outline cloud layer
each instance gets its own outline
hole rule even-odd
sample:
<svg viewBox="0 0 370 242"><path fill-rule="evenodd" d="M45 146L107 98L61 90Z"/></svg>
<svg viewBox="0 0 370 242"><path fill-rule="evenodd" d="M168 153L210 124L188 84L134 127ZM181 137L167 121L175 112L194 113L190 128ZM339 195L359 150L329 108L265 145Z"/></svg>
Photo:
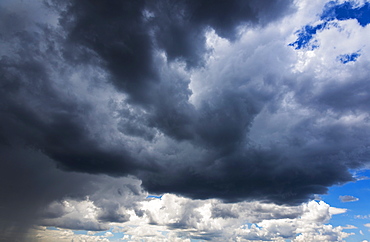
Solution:
<svg viewBox="0 0 370 242"><path fill-rule="evenodd" d="M66 230L48 230L41 227L34 229L31 233L37 233L42 242L53 237L64 234L64 239L86 239L104 241L104 238L109 232L111 236L119 234L121 238L125 238L130 241L139 241L143 239L150 241L179 241L191 238L195 239L217 241L233 240L238 241L283 241L288 238L294 241L341 241L352 234L344 231L348 229L357 229L353 227L335 227L326 224L334 214L346 212L340 209L331 207L323 201L318 202L314 201L297 206L281 206L256 202L244 202L233 204L225 204L217 200L191 200L166 193L161 200L146 200L136 203L142 212L139 214L132 209L122 207L116 213L127 217L125 223L110 223L115 228L108 232L91 232L83 236L76 234L68 234ZM65 228L69 225L84 224L86 230L95 230L97 225L104 225L104 220L92 226L92 220L98 218L101 207L94 205L91 199L77 202L73 200L65 201L60 205L67 214L59 218L47 219L48 223L58 224L60 228ZM83 212L84 216L76 216L78 212Z"/></svg>
<svg viewBox="0 0 370 242"><path fill-rule="evenodd" d="M330 186L355 180L349 170L367 166L369 159L369 48L365 39L370 33L369 25L354 18L328 17L328 11L348 7L343 3L295 2L289 0L239 1L157 1L106 1L93 4L89 1L49 1L44 2L14 3L5 0L0 9L1 53L0 126L1 182L9 185L1 191L5 198L0 205L3 230L12 235L20 222L24 228L35 222L24 220L26 213L31 218L49 217L43 224L62 228L94 230L107 229L99 223L130 221L130 215L123 210L132 209L137 217L150 216L137 205L140 199L112 201L102 199L94 184L99 183L103 187L110 182L124 182L118 179L130 179L130 189L109 193L115 196L128 196L125 192L140 194L147 192L156 194L171 193L191 199L219 199L224 202L233 203L255 200L283 205L298 205L309 200L315 194L324 194ZM210 209L212 218L238 219L237 212L221 206ZM242 228L241 234L258 234L262 239L273 238L259 226ZM89 207L95 211L89 221L79 222L78 206ZM20 213L12 212L23 205L12 202L22 200L22 194L32 200ZM187 228L190 218L171 223L172 229ZM289 226L288 234L293 231L289 217L282 226ZM5 224L4 218L12 217L13 225ZM82 206L67 199L85 200ZM162 223L152 216L150 223ZM362 4L361 11L366 11L368 4ZM41 212L48 204L49 210ZM31 9L38 9L38 15Z"/></svg>

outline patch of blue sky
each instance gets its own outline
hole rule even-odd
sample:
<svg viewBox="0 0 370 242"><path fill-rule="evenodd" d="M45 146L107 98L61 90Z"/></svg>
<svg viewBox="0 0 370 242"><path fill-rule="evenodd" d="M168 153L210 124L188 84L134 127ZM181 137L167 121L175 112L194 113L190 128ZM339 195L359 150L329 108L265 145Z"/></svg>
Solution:
<svg viewBox="0 0 370 242"><path fill-rule="evenodd" d="M336 19L341 21L344 20L352 19L356 19L361 26L363 27L370 23L370 3L368 2L361 6L357 6L354 2L345 2L339 5L337 1L332 1L327 4L326 5L322 14L321 17L322 20L331 21Z"/></svg>
<svg viewBox="0 0 370 242"><path fill-rule="evenodd" d="M357 53L347 54L341 55L337 57L338 60L344 64L348 63L349 62L355 62L360 55L360 54L356 52Z"/></svg>
<svg viewBox="0 0 370 242"><path fill-rule="evenodd" d="M109 230L106 231L94 232L94 234L92 235L97 236L104 236L106 232L107 234L108 231L112 232Z"/></svg>
<svg viewBox="0 0 370 242"><path fill-rule="evenodd" d="M307 47L315 34L319 31L323 30L326 26L328 24L324 22L324 23L316 25L317 26L306 25L302 30L298 31L297 32L298 37L296 41L292 43L289 44L289 46L292 46L296 48L294 49L299 49ZM314 45L316 44L310 46L312 47L310 48L314 49L318 47L318 45Z"/></svg>
<svg viewBox="0 0 370 242"><path fill-rule="evenodd" d="M347 209L346 213L339 214L333 215L329 223L334 226L340 226L344 227L347 225L352 225L358 228L354 229L345 230L345 232L352 233L356 233L350 236L345 240L348 242L353 242L362 241L367 238L370 238L370 233L367 227L364 226L364 224L370 223L370 212L369 208L370 200L370 179L365 177L370 177L370 170L354 171L354 172L358 178L362 177L364 178L355 182L351 182L340 186L335 186L331 187L326 195L322 196L322 199L332 207L343 208ZM348 202L343 202L340 200L340 196L347 196L352 196L359 199L358 201ZM359 232L362 231L363 235Z"/></svg>
<svg viewBox="0 0 370 242"><path fill-rule="evenodd" d="M330 27L339 27L334 23L329 23L335 20L341 21L351 19L356 19L361 26L363 27L370 23L370 3L368 2L361 6L357 6L354 2L345 2L340 4L336 1L331 1L325 5L323 12L320 16L320 18L323 22L319 24L315 25L308 25L304 26L301 30L297 31L297 40L294 42L289 44L289 46L292 46L296 49L308 48L313 49L318 48L318 44L314 41L313 42L314 37L318 32ZM353 56L354 60L359 56Z"/></svg>
<svg viewBox="0 0 370 242"><path fill-rule="evenodd" d="M122 239L125 235L124 232L116 232L114 228L111 228L111 229L104 231L97 232L90 236L100 236L105 237L110 241L121 241L123 240ZM106 237L107 232L111 232L112 234L110 236ZM127 241L128 240L124 240L123 241ZM75 232L74 230L73 232Z"/></svg>
<svg viewBox="0 0 370 242"><path fill-rule="evenodd" d="M113 236L111 237L106 238L110 241L122 241L122 238L126 235L122 232L118 232L120 233L113 233Z"/></svg>
<svg viewBox="0 0 370 242"><path fill-rule="evenodd" d="M77 235L87 235L87 231L83 230L73 230L73 233Z"/></svg>
<svg viewBox="0 0 370 242"><path fill-rule="evenodd" d="M58 228L54 227L48 227L45 229L50 230L60 230Z"/></svg>
<svg viewBox="0 0 370 242"><path fill-rule="evenodd" d="M166 236L167 237L169 233L169 231L160 231L162 235Z"/></svg>

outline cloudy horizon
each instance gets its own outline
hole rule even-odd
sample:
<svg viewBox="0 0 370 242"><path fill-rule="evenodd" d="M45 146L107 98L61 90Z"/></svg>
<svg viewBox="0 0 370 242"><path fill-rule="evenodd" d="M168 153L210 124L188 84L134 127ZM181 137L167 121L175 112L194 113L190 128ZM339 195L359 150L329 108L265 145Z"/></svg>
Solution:
<svg viewBox="0 0 370 242"><path fill-rule="evenodd" d="M367 42L370 31L370 1L247 0L216 1L200 0L121 1L57 0L3 0L0 4L0 113L0 156L1 160L0 241L177 241L369 241L369 216L362 204L366 203L370 158L369 79L370 47ZM164 197L148 199L149 194Z"/></svg>

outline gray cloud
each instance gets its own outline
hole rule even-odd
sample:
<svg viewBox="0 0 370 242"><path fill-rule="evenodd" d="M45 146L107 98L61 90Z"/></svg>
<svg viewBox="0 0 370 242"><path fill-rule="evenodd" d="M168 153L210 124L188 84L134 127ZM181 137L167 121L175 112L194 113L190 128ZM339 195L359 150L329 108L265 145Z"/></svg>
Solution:
<svg viewBox="0 0 370 242"><path fill-rule="evenodd" d="M125 209L133 209L138 216L145 216L146 211L136 204L144 189L151 193L173 193L196 199L218 198L226 202L257 200L282 204L301 204L316 194L324 194L329 186L354 180L348 169L360 168L368 162L369 154L367 106L368 93L365 63L355 72L350 65L345 65L351 75L339 83L336 77L314 75L314 63L301 73L291 68L297 61L294 52L269 25L295 10L292 1L178 1L106 1L93 4L89 1L70 1L62 3L50 0L45 3L59 18L59 25L48 25L49 18L39 19L39 24L31 24L17 11L4 8L0 30L2 35L0 67L1 84L0 95L0 141L2 148L1 157L11 161L3 163L4 182L12 184L29 197L26 187L28 177L34 194L34 203L20 213L8 214L22 206L20 194L16 189L7 188L8 198L1 206L14 208L3 212L1 218L13 217L15 223L33 224L20 214L29 214L28 218L47 219L48 224L67 228L104 229L103 223L128 221L130 217ZM80 221L77 215L68 215L59 202L40 215L33 211L66 197L83 199L87 196L100 209L96 221ZM238 218L235 211L219 206L211 210L214 218ZM187 228L190 222L199 220L200 214L194 213L167 226L174 228ZM110 188L106 185L117 177L134 176L143 183L129 182L124 186L116 184ZM29 166L30 172L19 179L23 164ZM215 39L224 45L222 49L209 43ZM37 189L52 192L44 198ZM251 31L243 37L241 27ZM41 184L40 180L51 178L50 182ZM94 181L101 181L102 185L90 185ZM15 29L10 31L10 26L15 20ZM102 199L105 193L109 194L109 199ZM15 232L10 225L5 230ZM356 64L365 58L363 53ZM204 238L215 235L203 234ZM59 184L60 179L69 180ZM80 188L87 185L86 191Z"/></svg>
<svg viewBox="0 0 370 242"><path fill-rule="evenodd" d="M209 27L213 28L220 36L231 39L235 39L236 27L244 23L256 24L269 22L282 16L291 10L292 1L288 0L280 1L228 1L228 3L221 1L169 1L165 0L154 3L147 1L113 1L96 4L92 4L87 1L71 1L65 4L66 10L63 14L60 23L68 32L68 40L82 48L88 48L100 56L104 60L104 65L112 75L112 81L119 88L128 92L133 101L148 103L159 97L151 92L159 82L153 56L156 47L165 51L167 58L171 61L179 59L185 61L188 67L197 67L202 61L203 55L206 50L205 45L204 31ZM49 5L61 8L60 4L56 1L49 1ZM147 17L149 12L151 17Z"/></svg>
<svg viewBox="0 0 370 242"><path fill-rule="evenodd" d="M237 212L236 211L232 211L229 207L220 205L221 206L216 206L212 208L212 217L215 218L219 218L217 217L224 218L238 218L239 216Z"/></svg>
<svg viewBox="0 0 370 242"><path fill-rule="evenodd" d="M43 212L43 208L47 207L52 201L62 199L65 197L82 197L88 194L91 186L90 182L92 178L90 175L67 173L62 172L55 167L50 159L39 152L28 149L13 148L8 146L1 146L0 149L2 159L1 166L1 176L0 180L3 185L1 190L0 211L0 230L2 231L1 240L6 241L13 240L26 241L26 233L28 228L36 223L41 215L49 218L62 216L63 210L58 206Z"/></svg>
<svg viewBox="0 0 370 242"><path fill-rule="evenodd" d="M343 196L339 196L340 201L343 202L352 202L357 201L360 199L353 196L345 195Z"/></svg>

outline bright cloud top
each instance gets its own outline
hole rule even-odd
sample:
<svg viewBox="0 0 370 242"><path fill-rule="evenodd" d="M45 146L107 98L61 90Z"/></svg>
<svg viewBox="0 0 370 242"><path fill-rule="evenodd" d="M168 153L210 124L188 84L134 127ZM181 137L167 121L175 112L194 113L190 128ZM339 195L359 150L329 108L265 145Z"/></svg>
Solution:
<svg viewBox="0 0 370 242"><path fill-rule="evenodd" d="M115 228L111 232L95 233L90 232L83 235L74 234L63 229L55 230L46 229L41 227L31 232L37 234L41 241L52 241L52 237L59 236L64 239L89 239L93 241L108 241L105 237L117 235L121 238L131 241L139 241L143 239L151 241L174 241L188 238L219 241L230 240L253 241L257 240L268 241L283 241L288 238L294 241L340 241L351 234L343 231L354 227L334 227L326 224L333 214L344 213L343 209L334 208L322 201L318 202L312 201L295 207L266 204L255 202L245 202L234 204L224 204L217 200L192 200L165 193L162 200L144 200L137 203L136 209L141 210L139 214L133 209L120 208L117 213L128 218L124 224L116 223L111 223L110 226ZM93 225L92 220L98 221L99 212L100 208L96 206L88 199L79 202L71 200L60 203L65 212L64 216L51 220L45 220L46 223L58 224L62 228L68 228L69 225L63 226L60 222L83 224L95 230L97 225ZM104 225L99 225L103 231Z"/></svg>

